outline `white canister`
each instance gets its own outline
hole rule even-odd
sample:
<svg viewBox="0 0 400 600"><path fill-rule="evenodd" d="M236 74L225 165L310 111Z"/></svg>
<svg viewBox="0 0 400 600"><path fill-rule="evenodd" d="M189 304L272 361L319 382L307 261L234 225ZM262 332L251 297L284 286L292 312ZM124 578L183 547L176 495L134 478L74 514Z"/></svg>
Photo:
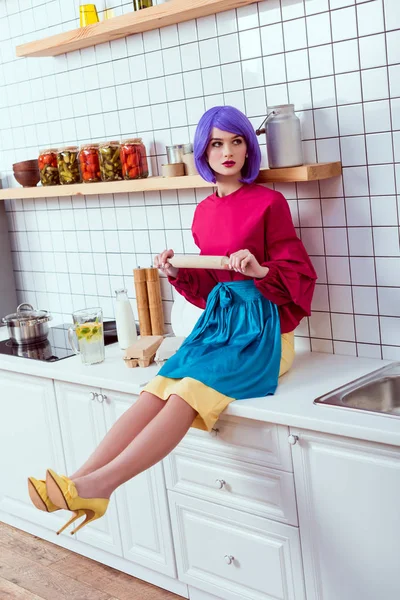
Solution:
<svg viewBox="0 0 400 600"><path fill-rule="evenodd" d="M265 129L257 129L256 134L266 133L269 168L279 168L299 166L303 164L303 158L300 119L295 115L293 103L286 105L282 105L272 106L268 108L268 113L264 123L266 123Z"/></svg>

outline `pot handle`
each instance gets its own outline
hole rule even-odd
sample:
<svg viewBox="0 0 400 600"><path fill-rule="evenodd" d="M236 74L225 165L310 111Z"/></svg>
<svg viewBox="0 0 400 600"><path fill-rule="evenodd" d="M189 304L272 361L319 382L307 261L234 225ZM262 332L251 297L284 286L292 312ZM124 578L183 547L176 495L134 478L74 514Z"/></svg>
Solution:
<svg viewBox="0 0 400 600"><path fill-rule="evenodd" d="M266 123L270 117L278 113L276 112L279 112L274 110L269 113L261 124L259 128L257 128L255 132L257 136L261 135L261 134L266 132L265 128L261 129L265 122Z"/></svg>
<svg viewBox="0 0 400 600"><path fill-rule="evenodd" d="M76 347L74 339L74 335L75 331L74 327L70 326L68 330L68 339L71 347L75 354L79 355L81 353L77 347Z"/></svg>
<svg viewBox="0 0 400 600"><path fill-rule="evenodd" d="M31 304L27 303L21 303L17 308L17 313L21 312L22 307L27 307L28 310L32 310L33 311L35 310Z"/></svg>

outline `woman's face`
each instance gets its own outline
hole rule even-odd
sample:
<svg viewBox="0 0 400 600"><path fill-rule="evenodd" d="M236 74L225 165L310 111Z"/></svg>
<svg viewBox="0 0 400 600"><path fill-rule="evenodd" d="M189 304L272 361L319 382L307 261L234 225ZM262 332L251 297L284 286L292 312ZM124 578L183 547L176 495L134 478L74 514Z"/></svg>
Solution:
<svg viewBox="0 0 400 600"><path fill-rule="evenodd" d="M210 168L216 173L227 177L240 176L246 158L247 148L246 141L242 136L223 131L217 128L212 128L211 136L206 153Z"/></svg>

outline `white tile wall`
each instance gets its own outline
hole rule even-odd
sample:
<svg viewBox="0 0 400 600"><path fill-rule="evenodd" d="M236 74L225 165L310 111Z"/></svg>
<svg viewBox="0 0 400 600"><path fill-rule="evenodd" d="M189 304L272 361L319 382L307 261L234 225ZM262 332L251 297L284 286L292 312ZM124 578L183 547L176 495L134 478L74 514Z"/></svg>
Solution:
<svg viewBox="0 0 400 600"><path fill-rule="evenodd" d="M238 9L51 58L15 59L15 45L74 28L78 25L79 1L0 0L0 170L3 187L17 185L11 175L11 163L37 156L38 148L139 135L145 140L153 175L158 173L165 156L165 145L192 141L196 124L206 108L228 102L245 111L256 128L262 121L270 104L293 102L301 120L305 155L309 161L342 160L344 176L320 182L275 186L287 197L295 225L310 255L319 276L311 318L303 320L296 332L299 342L311 350L400 359L400 247L399 243L400 127L400 4L397 0L267 0ZM197 252L190 231L195 206L209 193L207 189L149 193L6 201L19 299L50 309L59 320L70 320L71 311L89 304L101 304L107 317L113 317L113 289L125 285L134 301L132 268L151 265L152 256L167 246L179 252ZM100 18L108 7L118 16L132 10L132 2L96 0ZM163 279L162 289L167 325L172 302L171 286ZM268 165L264 140L260 138L264 166Z"/></svg>

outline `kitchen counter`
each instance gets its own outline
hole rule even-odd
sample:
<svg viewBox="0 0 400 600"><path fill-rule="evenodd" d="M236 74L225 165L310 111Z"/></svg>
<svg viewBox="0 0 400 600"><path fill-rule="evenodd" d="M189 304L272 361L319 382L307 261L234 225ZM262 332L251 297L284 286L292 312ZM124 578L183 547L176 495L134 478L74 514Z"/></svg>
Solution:
<svg viewBox="0 0 400 600"><path fill-rule="evenodd" d="M313 404L314 399L351 381L391 363L393 361L302 351L298 351L292 369L281 378L275 395L233 402L226 410L224 414L328 433L400 446L400 419L379 414L365 413L355 410ZM154 364L147 368L128 369L122 360L123 354L117 343L106 347L106 360L101 364L88 366L83 365L79 356L75 356L53 363L48 363L19 357L0 355L0 369L14 372L127 393L137 396L145 384L157 374L159 367ZM0 331L0 340L7 339L7 330L3 327Z"/></svg>

